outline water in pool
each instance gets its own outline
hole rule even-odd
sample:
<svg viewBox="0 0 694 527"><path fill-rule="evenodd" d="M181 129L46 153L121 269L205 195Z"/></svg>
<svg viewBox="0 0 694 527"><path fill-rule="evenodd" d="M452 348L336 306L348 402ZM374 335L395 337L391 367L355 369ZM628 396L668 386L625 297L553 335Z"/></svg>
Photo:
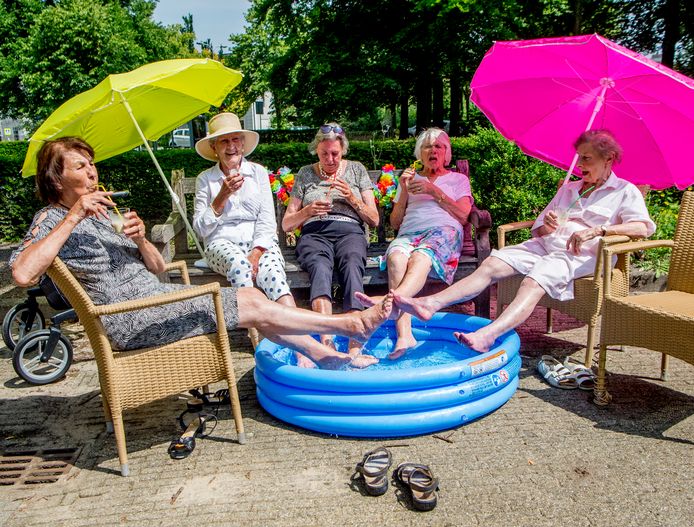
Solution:
<svg viewBox="0 0 694 527"><path fill-rule="evenodd" d="M391 360L386 357L395 348L396 336L394 330L389 332L389 328L382 328L365 345L363 352L378 357L380 362L369 367L368 371L379 370L392 370L418 368L435 366L447 364L470 358L480 354L452 340L440 340L423 334L415 329L414 334L419 343L397 360ZM294 351L289 348L280 348L272 353L273 357L279 361L291 365L296 365L296 357ZM338 351L346 352L348 342L346 338L338 336L335 340ZM342 369L352 369L347 366Z"/></svg>

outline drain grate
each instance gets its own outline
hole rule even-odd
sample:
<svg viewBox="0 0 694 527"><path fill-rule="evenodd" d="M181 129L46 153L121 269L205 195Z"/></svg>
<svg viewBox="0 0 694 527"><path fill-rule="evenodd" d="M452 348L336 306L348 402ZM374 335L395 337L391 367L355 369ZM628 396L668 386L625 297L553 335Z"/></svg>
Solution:
<svg viewBox="0 0 694 527"><path fill-rule="evenodd" d="M54 483L63 479L70 472L82 448L64 448L62 449L52 449L30 450L11 452L4 452L0 459L0 486L17 485L32 485Z"/></svg>

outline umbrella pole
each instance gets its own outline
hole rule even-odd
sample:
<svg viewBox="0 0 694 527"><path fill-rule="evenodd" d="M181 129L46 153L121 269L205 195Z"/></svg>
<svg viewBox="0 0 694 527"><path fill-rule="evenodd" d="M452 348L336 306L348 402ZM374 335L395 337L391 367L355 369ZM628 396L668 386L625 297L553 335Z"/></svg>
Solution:
<svg viewBox="0 0 694 527"><path fill-rule="evenodd" d="M611 79L605 78L601 80L602 88L601 92L597 97L595 106L584 132L590 130L598 113L601 109L604 103L604 96L608 87L613 87L614 83ZM577 151L574 155L573 159L565 177L564 184L568 182L572 174L578 160L578 154Z"/></svg>
<svg viewBox="0 0 694 527"><path fill-rule="evenodd" d="M132 120L134 125L140 136L146 148L156 167L158 172L173 200L179 213L181 216L188 231L192 237L196 247L202 257L204 258L204 251L201 246L194 231L187 218L187 216L180 203L180 198L173 190L150 147L147 139L141 129L126 99L122 93L118 92L125 107Z"/></svg>

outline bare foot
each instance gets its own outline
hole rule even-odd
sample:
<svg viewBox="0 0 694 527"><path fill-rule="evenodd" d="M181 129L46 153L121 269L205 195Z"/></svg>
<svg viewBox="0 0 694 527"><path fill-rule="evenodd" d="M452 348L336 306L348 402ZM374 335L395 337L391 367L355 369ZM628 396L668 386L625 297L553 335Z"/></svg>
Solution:
<svg viewBox="0 0 694 527"><path fill-rule="evenodd" d="M365 307L371 307L383 301L386 296L368 296L363 293L355 292L354 295L357 300ZM391 320L395 320L400 317L401 312L399 308L394 304L390 316L387 318ZM389 292L393 294L393 289Z"/></svg>
<svg viewBox="0 0 694 527"><path fill-rule="evenodd" d="M395 360L399 358L406 353L406 351L414 347L417 343L416 339L411 335L404 337L398 337L395 346L394 351L388 355L388 359Z"/></svg>
<svg viewBox="0 0 694 527"><path fill-rule="evenodd" d="M327 347L333 350L337 350L336 344L335 344L334 340L334 336L330 335L321 335L320 338L321 343Z"/></svg>
<svg viewBox="0 0 694 527"><path fill-rule="evenodd" d="M358 324L352 336L353 339L362 342L366 342L377 328L386 320L387 320L393 311L393 297L392 293L387 293L381 302L361 312L355 312L358 322Z"/></svg>
<svg viewBox="0 0 694 527"><path fill-rule="evenodd" d="M469 333L454 332L453 335L460 343L479 353L484 353L488 351L495 341L492 337L487 337L483 335L478 335L478 332Z"/></svg>
<svg viewBox="0 0 694 527"><path fill-rule="evenodd" d="M363 346L359 341L352 339L350 339L348 345L348 354L353 357L358 356L356 355L362 354L361 353Z"/></svg>
<svg viewBox="0 0 694 527"><path fill-rule="evenodd" d="M338 370L352 362L352 358L347 354L337 352L333 355L331 355L322 358L316 361L318 365L321 369L334 370Z"/></svg>
<svg viewBox="0 0 694 527"><path fill-rule="evenodd" d="M371 307L375 305L382 300L383 297L377 296L371 297L361 292L355 292L354 295L355 299L359 301L364 307Z"/></svg>
<svg viewBox="0 0 694 527"><path fill-rule="evenodd" d="M378 358L374 357L375 356L369 355L360 354L352 358L350 366L354 368L365 368L379 362Z"/></svg>
<svg viewBox="0 0 694 527"><path fill-rule="evenodd" d="M401 311L415 316L422 320L427 320L431 319L438 309L434 302L428 299L428 297L416 298L402 296L396 293L393 293L394 301L395 306Z"/></svg>
<svg viewBox="0 0 694 527"><path fill-rule="evenodd" d="M297 366L303 368L315 369L319 366L309 358L298 352L295 352L296 362L297 360Z"/></svg>

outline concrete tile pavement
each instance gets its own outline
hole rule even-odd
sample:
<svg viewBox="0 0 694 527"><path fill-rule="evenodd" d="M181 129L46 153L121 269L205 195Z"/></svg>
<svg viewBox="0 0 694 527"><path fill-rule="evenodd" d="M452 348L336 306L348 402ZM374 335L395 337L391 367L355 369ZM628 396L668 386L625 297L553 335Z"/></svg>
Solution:
<svg viewBox="0 0 694 527"><path fill-rule="evenodd" d="M451 442L430 436L377 440L338 438L294 428L265 413L256 400L252 373L254 362L244 335L233 335L234 357L246 429L254 434L247 445L237 445L229 409L222 409L220 422L211 437L200 441L194 453L184 461L172 461L165 450L178 431L175 418L186 406L182 398L169 398L125 414L131 477L120 477L114 439L105 433L94 360L75 362L64 381L43 387L28 386L18 381L11 365L9 350L0 347L0 449L9 451L29 447L82 447L76 466L64 482L22 487L0 486L0 524L6 527L52 525L220 525L268 526L379 525L458 526L495 524L599 526L603 525L690 526L694 517L694 367L672 359L670 381L658 381L660 355L633 347L609 354L609 385L615 401L606 409L594 406L588 392L555 390L536 374L535 365L541 354L582 357L586 328L566 316L555 314L555 334L544 334L544 310L539 309L521 329L523 364L519 389L507 404L492 414L442 435ZM440 480L439 507L425 514L412 511L407 495L394 483L383 497L367 497L350 478L363 453L381 444L392 449L394 464L410 460L429 464Z"/></svg>

